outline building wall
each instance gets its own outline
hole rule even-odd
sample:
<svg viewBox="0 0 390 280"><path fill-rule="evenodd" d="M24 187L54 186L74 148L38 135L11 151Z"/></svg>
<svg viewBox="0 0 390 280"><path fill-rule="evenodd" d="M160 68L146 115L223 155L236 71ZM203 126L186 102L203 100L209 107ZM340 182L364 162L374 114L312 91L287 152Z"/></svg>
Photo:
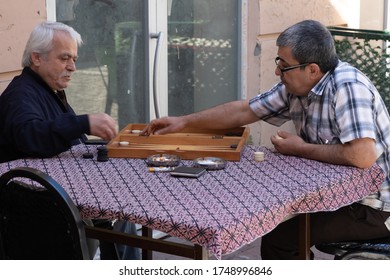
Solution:
<svg viewBox="0 0 390 280"><path fill-rule="evenodd" d="M46 15L45 0L11 0L0 0L0 71L0 93L3 91L13 77L19 73L21 69L21 59L24 48L30 32L35 25L39 22L46 19Z"/></svg>
<svg viewBox="0 0 390 280"><path fill-rule="evenodd" d="M384 24L384 17L385 15L384 10L385 4L385 0L365 0L360 2L360 6L359 13L358 24L356 24L356 28L367 29L380 30L384 30L388 28Z"/></svg>

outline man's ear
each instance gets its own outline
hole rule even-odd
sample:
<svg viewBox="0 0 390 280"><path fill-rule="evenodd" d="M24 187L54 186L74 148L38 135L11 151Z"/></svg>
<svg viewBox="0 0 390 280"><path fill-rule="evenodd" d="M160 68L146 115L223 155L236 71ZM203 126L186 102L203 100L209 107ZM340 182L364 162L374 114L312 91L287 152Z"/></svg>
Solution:
<svg viewBox="0 0 390 280"><path fill-rule="evenodd" d="M32 52L31 56L32 62L32 63L34 66L38 66L40 65L40 61L41 57L39 53L35 52Z"/></svg>
<svg viewBox="0 0 390 280"><path fill-rule="evenodd" d="M307 66L308 68L309 66L310 75L315 79L319 77L317 76L321 76L324 74L321 71L320 67L317 64L313 63L312 63Z"/></svg>

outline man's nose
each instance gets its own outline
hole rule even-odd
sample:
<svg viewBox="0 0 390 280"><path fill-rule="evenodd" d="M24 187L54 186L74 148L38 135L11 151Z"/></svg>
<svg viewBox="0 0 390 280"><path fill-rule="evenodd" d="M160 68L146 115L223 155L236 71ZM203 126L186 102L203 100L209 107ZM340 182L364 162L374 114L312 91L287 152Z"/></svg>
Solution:
<svg viewBox="0 0 390 280"><path fill-rule="evenodd" d="M67 64L67 67L66 67L68 71L74 71L76 70L76 66L75 61L71 60L69 60Z"/></svg>

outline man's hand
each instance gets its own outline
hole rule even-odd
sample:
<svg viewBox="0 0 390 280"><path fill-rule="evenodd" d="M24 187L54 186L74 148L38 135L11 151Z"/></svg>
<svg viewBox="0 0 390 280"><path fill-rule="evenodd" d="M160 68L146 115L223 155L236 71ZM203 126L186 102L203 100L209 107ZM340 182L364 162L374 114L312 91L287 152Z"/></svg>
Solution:
<svg viewBox="0 0 390 280"><path fill-rule="evenodd" d="M88 115L90 128L90 134L101 138L108 141L112 139L116 136L117 132L116 127L116 123L114 119L108 115L104 113L95 113L97 114L92 114Z"/></svg>
<svg viewBox="0 0 390 280"><path fill-rule="evenodd" d="M271 142L274 146L277 151L283 154L287 155L291 155L300 156L299 153L299 147L303 144L305 144L304 140L300 137L294 134L289 133L284 131L278 131L276 135L271 136Z"/></svg>
<svg viewBox="0 0 390 280"><path fill-rule="evenodd" d="M140 135L144 136L148 136L152 134L159 134L161 135L169 133L173 133L179 131L185 127L184 117L163 117L163 118L152 120L143 130L140 134Z"/></svg>

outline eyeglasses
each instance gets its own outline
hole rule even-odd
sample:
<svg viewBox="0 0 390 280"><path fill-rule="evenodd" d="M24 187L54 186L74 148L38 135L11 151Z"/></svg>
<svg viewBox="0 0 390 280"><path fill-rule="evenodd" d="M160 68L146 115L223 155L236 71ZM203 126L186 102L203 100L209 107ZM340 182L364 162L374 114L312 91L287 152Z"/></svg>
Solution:
<svg viewBox="0 0 390 280"><path fill-rule="evenodd" d="M275 59L275 63L278 68L282 74L285 72L301 67L307 66L307 65L312 63L310 62L296 65L283 68L279 65L279 61L282 59L280 57L276 57Z"/></svg>

